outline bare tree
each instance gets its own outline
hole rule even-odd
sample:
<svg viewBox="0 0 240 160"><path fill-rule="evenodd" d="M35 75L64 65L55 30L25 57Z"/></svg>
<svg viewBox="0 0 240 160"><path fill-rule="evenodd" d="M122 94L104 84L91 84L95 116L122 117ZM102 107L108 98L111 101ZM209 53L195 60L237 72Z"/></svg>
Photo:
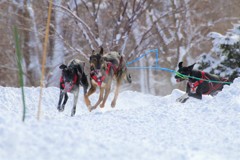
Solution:
<svg viewBox="0 0 240 160"><path fill-rule="evenodd" d="M58 86L58 80L60 73L58 66L73 58L78 58L87 62L92 50L98 50L99 46L103 46L105 52L114 50L119 52L124 55L127 61L131 61L146 52L152 49L159 49L159 66L175 70L179 61L194 62L198 56L209 51L211 47L211 41L206 39L206 34L211 31L224 31L231 26L231 22L238 21L239 9L239 5L238 0L232 0L228 1L220 0L200 1L178 0L172 0L168 1L162 0L116 0L112 1L106 0L55 0L51 20L51 28L46 69L46 86ZM20 31L22 50L24 57L24 64L25 84L28 86L39 86L42 51L42 43L47 17L48 1L12 1L4 0L0 2L0 32L3 38L0 44L1 53L0 74L7 75L0 79L0 85L8 85L15 86L17 81L16 71L17 71L13 41L12 40L12 26L17 25ZM173 75L165 72L146 70L132 71L134 81L130 88L149 93L167 95L173 88L177 87L173 80ZM155 64L155 57L154 53L131 65L140 66L151 66Z"/></svg>

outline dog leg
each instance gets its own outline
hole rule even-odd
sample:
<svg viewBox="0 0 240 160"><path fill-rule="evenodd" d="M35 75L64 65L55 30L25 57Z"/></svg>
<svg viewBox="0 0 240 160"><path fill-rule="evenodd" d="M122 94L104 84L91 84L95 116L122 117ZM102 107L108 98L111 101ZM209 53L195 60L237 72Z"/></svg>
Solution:
<svg viewBox="0 0 240 160"><path fill-rule="evenodd" d="M114 98L111 103L111 107L114 108L116 104L116 101L119 93L120 83L121 85L121 81L119 78L117 81L116 90L115 88ZM121 77L120 76L120 78L121 78Z"/></svg>
<svg viewBox="0 0 240 160"><path fill-rule="evenodd" d="M185 103L189 98L188 93L185 93L185 94L177 99L175 100L178 102Z"/></svg>
<svg viewBox="0 0 240 160"><path fill-rule="evenodd" d="M103 100L103 96L105 89L104 87L101 87L100 90L99 98L96 104L92 107L91 106L91 110L90 111L97 108L97 107L102 101Z"/></svg>
<svg viewBox="0 0 240 160"><path fill-rule="evenodd" d="M105 93L102 103L100 105L101 108L104 108L105 104L106 101L109 95L111 87L111 83L110 81L108 86L106 86Z"/></svg>
<svg viewBox="0 0 240 160"><path fill-rule="evenodd" d="M60 90L59 100L57 108L59 112L61 109L61 104L63 97L64 94L62 90Z"/></svg>
<svg viewBox="0 0 240 160"><path fill-rule="evenodd" d="M64 93L65 97L64 95L64 101L60 110L60 111L64 111L66 102L67 102L68 98L67 92Z"/></svg>
<svg viewBox="0 0 240 160"><path fill-rule="evenodd" d="M73 107L71 112L71 116L74 116L76 112L76 107L79 93L79 86L74 92L74 102Z"/></svg>
<svg viewBox="0 0 240 160"><path fill-rule="evenodd" d="M84 95L84 99L85 103L88 108L88 109L91 113L91 107L92 109L91 104L91 103L89 99L89 96L93 94L96 90L96 86L91 85L91 87L87 93L87 94Z"/></svg>
<svg viewBox="0 0 240 160"><path fill-rule="evenodd" d="M76 105L74 105L71 112L71 116L73 117L75 115L76 111Z"/></svg>
<svg viewBox="0 0 240 160"><path fill-rule="evenodd" d="M196 98L201 100L202 98L202 93L189 93L189 96Z"/></svg>

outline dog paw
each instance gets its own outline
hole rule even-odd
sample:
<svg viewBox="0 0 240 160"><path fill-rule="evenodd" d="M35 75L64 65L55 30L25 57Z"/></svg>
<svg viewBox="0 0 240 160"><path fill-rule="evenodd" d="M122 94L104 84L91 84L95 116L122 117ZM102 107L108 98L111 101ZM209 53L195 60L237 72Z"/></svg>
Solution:
<svg viewBox="0 0 240 160"><path fill-rule="evenodd" d="M100 108L104 108L104 104L100 104Z"/></svg>
<svg viewBox="0 0 240 160"><path fill-rule="evenodd" d="M95 109L97 108L94 106L88 106L88 108L89 112L90 112Z"/></svg>
<svg viewBox="0 0 240 160"><path fill-rule="evenodd" d="M113 101L111 104L111 106L113 109L116 105L116 102Z"/></svg>
<svg viewBox="0 0 240 160"><path fill-rule="evenodd" d="M184 95L180 97L177 99L176 98L176 102L184 103L188 100L186 99L190 99L189 98L188 94L184 94Z"/></svg>
<svg viewBox="0 0 240 160"><path fill-rule="evenodd" d="M66 106L58 106L58 108L57 108L59 112L63 112L64 111L64 107Z"/></svg>
<svg viewBox="0 0 240 160"><path fill-rule="evenodd" d="M57 110L60 111L60 107L61 109L60 105L58 105Z"/></svg>
<svg viewBox="0 0 240 160"><path fill-rule="evenodd" d="M190 98L188 96L187 98L183 99L179 102L184 103Z"/></svg>
<svg viewBox="0 0 240 160"><path fill-rule="evenodd" d="M87 106L90 113L92 110L92 106L90 104L89 106Z"/></svg>
<svg viewBox="0 0 240 160"><path fill-rule="evenodd" d="M73 117L75 115L76 111L76 109L72 109L71 116Z"/></svg>

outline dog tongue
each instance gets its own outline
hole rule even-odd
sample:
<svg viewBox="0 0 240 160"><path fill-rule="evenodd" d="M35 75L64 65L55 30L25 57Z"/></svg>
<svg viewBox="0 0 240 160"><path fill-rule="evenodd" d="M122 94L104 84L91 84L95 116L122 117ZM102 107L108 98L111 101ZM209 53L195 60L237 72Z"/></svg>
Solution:
<svg viewBox="0 0 240 160"><path fill-rule="evenodd" d="M176 79L176 82L180 82L180 79Z"/></svg>

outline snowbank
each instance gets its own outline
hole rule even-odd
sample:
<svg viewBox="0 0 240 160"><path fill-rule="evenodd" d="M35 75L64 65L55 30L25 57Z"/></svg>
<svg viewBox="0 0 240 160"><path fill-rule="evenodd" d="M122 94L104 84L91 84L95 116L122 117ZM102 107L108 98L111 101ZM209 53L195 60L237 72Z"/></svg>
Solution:
<svg viewBox="0 0 240 160"><path fill-rule="evenodd" d="M172 94L164 97L154 96L132 91L125 91L120 93L117 103L116 108L112 109L110 105L113 95L111 94L104 109L98 109L89 113L83 101L82 91L78 102L76 116L70 117L73 96L71 94L64 112L60 113L56 110L59 93L59 88L47 88L43 90L42 109L42 113L40 121L36 120L39 94L39 88L25 88L27 111L26 123L21 123L21 117L22 111L21 92L20 88L0 87L0 160L40 160L44 159L53 160L77 159L94 160L132 159L143 160L149 159L154 160L238 160L240 156L239 150L240 146L240 79L236 79L231 86L225 86L223 91L219 93L216 97L204 96L203 100L191 99L184 104L175 102L176 99L184 93L179 90L173 90ZM98 95L94 94L90 98L93 102L96 102Z"/></svg>

